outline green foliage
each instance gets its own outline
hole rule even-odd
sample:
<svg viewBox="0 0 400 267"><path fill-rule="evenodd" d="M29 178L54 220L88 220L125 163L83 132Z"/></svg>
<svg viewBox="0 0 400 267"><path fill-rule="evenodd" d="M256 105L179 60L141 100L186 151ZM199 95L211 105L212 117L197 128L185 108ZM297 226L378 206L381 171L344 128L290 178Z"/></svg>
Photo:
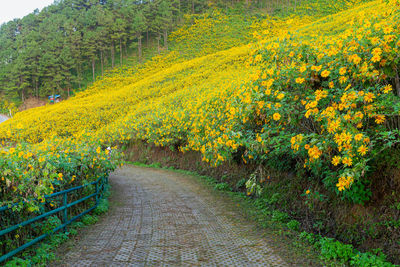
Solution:
<svg viewBox="0 0 400 267"><path fill-rule="evenodd" d="M281 194L277 192L270 195L264 195L264 198L266 202L267 203L271 205L277 204L281 199Z"/></svg>
<svg viewBox="0 0 400 267"><path fill-rule="evenodd" d="M333 260L338 263L340 264L344 264L348 262L351 258L353 254L353 249L352 245L345 245L331 238L328 238L324 237L319 240L319 242L315 245L320 248L321 257L325 260Z"/></svg>
<svg viewBox="0 0 400 267"><path fill-rule="evenodd" d="M300 226L300 222L296 220L291 220L287 223L287 227L292 230L294 231L298 231Z"/></svg>
<svg viewBox="0 0 400 267"><path fill-rule="evenodd" d="M299 238L304 241L306 241L311 244L314 245L316 241L316 239L314 235L314 234L303 231L299 234Z"/></svg>
<svg viewBox="0 0 400 267"><path fill-rule="evenodd" d="M262 194L263 190L262 186L260 184L257 180L257 177L255 173L253 173L248 180L247 179L245 186L246 184L247 194L249 195L256 194L254 195L259 196Z"/></svg>
<svg viewBox="0 0 400 267"><path fill-rule="evenodd" d="M246 180L247 179L243 178L241 179L237 182L235 186L236 190L238 190L244 187L245 187L246 181Z"/></svg>
<svg viewBox="0 0 400 267"><path fill-rule="evenodd" d="M61 221L58 216L51 216L46 219L46 221L42 224L41 231L42 229L42 233L48 233L48 234L52 233L53 229L54 229L63 223Z"/></svg>
<svg viewBox="0 0 400 267"><path fill-rule="evenodd" d="M109 208L109 203L107 199L105 198L100 200L99 204L94 211L95 216L96 215L100 215L103 214L107 212Z"/></svg>
<svg viewBox="0 0 400 267"><path fill-rule="evenodd" d="M282 212L277 210L273 210L271 220L275 222L279 222L284 223L288 221L290 217L286 212Z"/></svg>
<svg viewBox="0 0 400 267"><path fill-rule="evenodd" d="M228 183L222 182L224 183L218 183L213 187L217 190L224 191L232 191L232 189Z"/></svg>
<svg viewBox="0 0 400 267"><path fill-rule="evenodd" d="M88 214L82 217L82 223L85 225L90 225L94 224L98 221L98 217L96 215L92 215Z"/></svg>
<svg viewBox="0 0 400 267"><path fill-rule="evenodd" d="M2 149L2 157L0 157L0 172L1 176L0 181L0 206L19 202L21 203L14 207L14 211L20 211L25 208L28 212L38 211L40 207L45 201L44 196L76 186L87 184L96 180L100 177L106 176L117 167L119 154L114 152L110 157L107 151L101 148L100 143L88 140L82 142L70 139L54 138L38 144L32 145L24 142L11 146L4 146ZM33 200L24 204L20 200ZM58 150L61 153L53 153Z"/></svg>
<svg viewBox="0 0 400 267"><path fill-rule="evenodd" d="M350 262L351 266L370 267L390 267L394 266L394 265L386 261L386 257L383 253L379 253L379 255L376 255L368 252L364 253L359 252L352 256L352 257Z"/></svg>
<svg viewBox="0 0 400 267"><path fill-rule="evenodd" d="M310 233L304 232L299 233L299 239L306 241L311 244L317 249L320 254L321 259L324 260L327 265L338 266L350 266L365 267L396 266L386 261L386 256L382 253L380 249L374 251L374 253L368 252L363 253L353 249L353 246L344 244L331 238L324 237Z"/></svg>
<svg viewBox="0 0 400 267"><path fill-rule="evenodd" d="M25 260L20 258L14 257L14 258L6 263L6 266L9 267L26 267L30 266L30 262L29 260Z"/></svg>

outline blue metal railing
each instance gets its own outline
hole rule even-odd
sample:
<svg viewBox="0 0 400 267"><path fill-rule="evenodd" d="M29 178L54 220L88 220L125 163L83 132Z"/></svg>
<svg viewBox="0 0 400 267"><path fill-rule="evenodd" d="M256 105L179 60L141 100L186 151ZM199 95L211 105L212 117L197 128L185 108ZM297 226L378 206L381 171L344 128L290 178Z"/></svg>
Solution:
<svg viewBox="0 0 400 267"><path fill-rule="evenodd" d="M108 182L108 177L100 177L99 179L86 185L79 186L52 194L44 197L46 200L62 195L63 197L62 206L56 209L44 213L20 223L9 227L5 229L0 229L0 237L20 228L31 224L37 221L62 211L62 224L58 226L48 233L43 234L40 236L9 252L4 255L0 256L0 263L1 263L12 257L16 254L33 245L39 242L51 234L56 232L62 229L66 232L66 227L71 223L89 212L95 209L98 205L100 200L104 194L105 186ZM68 220L68 209L76 205L93 197L95 197L95 204L91 207L84 211L78 215ZM68 203L68 193L73 192L86 187L90 185L95 185L95 193L86 196L75 201L71 203ZM17 203L12 205L0 207L0 213L11 209L18 204Z"/></svg>

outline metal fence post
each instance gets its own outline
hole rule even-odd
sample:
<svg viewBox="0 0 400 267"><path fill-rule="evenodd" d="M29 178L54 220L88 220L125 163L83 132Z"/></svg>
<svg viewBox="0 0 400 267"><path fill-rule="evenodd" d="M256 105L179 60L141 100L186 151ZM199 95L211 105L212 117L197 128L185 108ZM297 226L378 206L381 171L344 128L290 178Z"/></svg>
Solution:
<svg viewBox="0 0 400 267"><path fill-rule="evenodd" d="M96 202L96 207L98 205L99 199L99 194L98 196L99 193L98 188L98 184L99 180L98 180L95 185L96 194L95 198Z"/></svg>
<svg viewBox="0 0 400 267"><path fill-rule="evenodd" d="M67 206L68 204L67 193L66 191L63 195L63 204L64 208L63 215L63 224L65 224L68 220L68 210ZM66 225L63 229L64 233L65 232L67 231L67 227Z"/></svg>

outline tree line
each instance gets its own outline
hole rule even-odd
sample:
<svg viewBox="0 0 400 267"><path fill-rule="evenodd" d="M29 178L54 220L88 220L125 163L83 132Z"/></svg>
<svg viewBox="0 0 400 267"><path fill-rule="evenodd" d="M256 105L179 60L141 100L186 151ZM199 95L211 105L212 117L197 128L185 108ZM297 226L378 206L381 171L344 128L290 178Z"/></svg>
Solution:
<svg viewBox="0 0 400 267"><path fill-rule="evenodd" d="M51 94L59 93L69 96L71 89L81 86L85 73L91 72L91 78L95 81L96 69L104 73L105 64L115 66L118 58L121 65L130 48L135 49L139 63L142 59L143 42L149 42L149 37L157 41L157 49L159 53L161 46L168 50L168 34L180 21L184 13L203 13L208 7L206 0L158 0L146 1L124 0L58 0L41 11L37 10L21 19L16 19L0 26L0 93L3 98L23 101L29 97L45 97Z"/></svg>

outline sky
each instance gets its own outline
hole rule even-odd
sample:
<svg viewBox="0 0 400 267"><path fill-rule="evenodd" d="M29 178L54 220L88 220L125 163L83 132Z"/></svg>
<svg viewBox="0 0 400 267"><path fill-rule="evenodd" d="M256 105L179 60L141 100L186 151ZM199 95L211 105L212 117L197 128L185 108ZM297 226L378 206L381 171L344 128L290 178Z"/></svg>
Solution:
<svg viewBox="0 0 400 267"><path fill-rule="evenodd" d="M48 6L54 2L54 0L0 0L0 25L11 20L15 18L21 18L28 14L33 12L37 7L40 11L44 7Z"/></svg>

